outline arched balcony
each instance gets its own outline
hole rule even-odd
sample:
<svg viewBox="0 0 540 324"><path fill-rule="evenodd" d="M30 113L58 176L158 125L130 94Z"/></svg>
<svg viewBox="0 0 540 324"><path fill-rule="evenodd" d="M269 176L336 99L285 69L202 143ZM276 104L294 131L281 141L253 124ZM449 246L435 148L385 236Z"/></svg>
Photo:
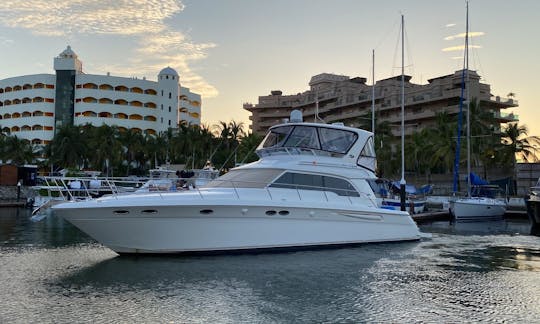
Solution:
<svg viewBox="0 0 540 324"><path fill-rule="evenodd" d="M53 126L44 126L44 130L47 131L52 131L54 129Z"/></svg>
<svg viewBox="0 0 540 324"><path fill-rule="evenodd" d="M194 118L198 118L200 117L199 113L195 112L191 112L193 113L189 113L190 116Z"/></svg>
<svg viewBox="0 0 540 324"><path fill-rule="evenodd" d="M42 144L42 140L37 138L33 139L32 139L31 143L34 145L40 145Z"/></svg>
<svg viewBox="0 0 540 324"><path fill-rule="evenodd" d="M8 92L12 92L12 87L6 87L4 91L7 93Z"/></svg>
<svg viewBox="0 0 540 324"><path fill-rule="evenodd" d="M10 133L11 130L9 129L11 128L5 127L3 129L2 127L2 132L7 134Z"/></svg>
<svg viewBox="0 0 540 324"><path fill-rule="evenodd" d="M13 102L13 104L20 104L21 102L21 100L19 99L14 99Z"/></svg>
<svg viewBox="0 0 540 324"><path fill-rule="evenodd" d="M130 106L141 107L143 106L142 102L138 101L131 101L129 104Z"/></svg>
<svg viewBox="0 0 540 324"><path fill-rule="evenodd" d="M54 113L52 112L46 112L45 111L44 116L53 117L54 115Z"/></svg>
<svg viewBox="0 0 540 324"><path fill-rule="evenodd" d="M22 117L32 117L32 114L30 112L26 111L25 110L22 114Z"/></svg>
<svg viewBox="0 0 540 324"><path fill-rule="evenodd" d="M27 97L26 97L22 99L22 103L24 104L33 102L32 101L32 99L31 99Z"/></svg>
<svg viewBox="0 0 540 324"><path fill-rule="evenodd" d="M13 126L11 129L11 132L19 132L20 130L21 129L17 126Z"/></svg>
<svg viewBox="0 0 540 324"><path fill-rule="evenodd" d="M143 131L139 128L131 128L132 131L140 133Z"/></svg>
<svg viewBox="0 0 540 324"><path fill-rule="evenodd" d="M32 99L32 102L35 103L39 103L44 102L44 98L40 97L36 97Z"/></svg>
<svg viewBox="0 0 540 324"><path fill-rule="evenodd" d="M33 114L34 117L39 117L44 115L45 114L41 111L35 111Z"/></svg>
<svg viewBox="0 0 540 324"><path fill-rule="evenodd" d="M16 112L12 114L12 118L20 118L21 116L21 114L17 112Z"/></svg>
<svg viewBox="0 0 540 324"><path fill-rule="evenodd" d="M86 111L82 113L83 116L88 117L97 117L97 114L93 111Z"/></svg>
<svg viewBox="0 0 540 324"><path fill-rule="evenodd" d="M86 103L97 103L97 99L92 97L84 97L82 101Z"/></svg>
<svg viewBox="0 0 540 324"><path fill-rule="evenodd" d="M201 105L199 101L193 100L195 101L191 101L191 105L195 107L200 107L200 105Z"/></svg>
<svg viewBox="0 0 540 324"><path fill-rule="evenodd" d="M114 89L111 85L107 84L101 84L100 86L99 84L99 89L102 90L106 90L113 91Z"/></svg>
<svg viewBox="0 0 540 324"><path fill-rule="evenodd" d="M157 95L157 92L153 89L148 89L144 90L145 95L146 94L153 95Z"/></svg>
<svg viewBox="0 0 540 324"><path fill-rule="evenodd" d="M100 112L98 115L98 117L108 118L112 118L114 116L111 113L107 112Z"/></svg>
<svg viewBox="0 0 540 324"><path fill-rule="evenodd" d="M0 93L4 93L4 89L2 88L0 88Z"/></svg>
<svg viewBox="0 0 540 324"><path fill-rule="evenodd" d="M38 83L34 84L33 88L36 89L41 89L45 87L46 86L42 83Z"/></svg>
<svg viewBox="0 0 540 324"><path fill-rule="evenodd" d="M114 103L114 104L119 105L128 105L128 102L126 100L122 99L117 99L119 100L115 100Z"/></svg>
<svg viewBox="0 0 540 324"><path fill-rule="evenodd" d="M142 89L138 87L134 87L129 90L134 93L138 93L142 94L144 93L143 89Z"/></svg>
<svg viewBox="0 0 540 324"><path fill-rule="evenodd" d="M98 86L96 84L92 83L86 83L82 85L82 88L85 89L98 89Z"/></svg>
<svg viewBox="0 0 540 324"><path fill-rule="evenodd" d="M180 107L182 108L179 108L179 111L183 113L188 113L188 109L184 107Z"/></svg>
<svg viewBox="0 0 540 324"><path fill-rule="evenodd" d="M143 120L143 117L141 115L137 114L131 114L133 115L129 115L129 119L132 120Z"/></svg>
<svg viewBox="0 0 540 324"><path fill-rule="evenodd" d="M148 115L144 117L144 120L147 121L151 121L155 122L157 119L156 117L149 115Z"/></svg>
<svg viewBox="0 0 540 324"><path fill-rule="evenodd" d="M43 126L41 125L33 125L32 128L32 130L36 131L40 131L43 130Z"/></svg>
<svg viewBox="0 0 540 324"><path fill-rule="evenodd" d="M4 103L5 106L8 106L12 104L11 100L5 100Z"/></svg>
<svg viewBox="0 0 540 324"><path fill-rule="evenodd" d="M155 103L151 102L148 102L144 104L144 107L156 109L154 108L157 108L157 105Z"/></svg>
<svg viewBox="0 0 540 324"><path fill-rule="evenodd" d="M157 132L153 129L147 129L143 132L147 135L156 135Z"/></svg>
<svg viewBox="0 0 540 324"><path fill-rule="evenodd" d="M128 119L128 118L127 114L123 113L116 113L118 114L114 114L114 118L121 119Z"/></svg>
<svg viewBox="0 0 540 324"><path fill-rule="evenodd" d="M18 91L22 90L22 87L19 85L13 87L13 91Z"/></svg>
<svg viewBox="0 0 540 324"><path fill-rule="evenodd" d="M117 86L113 89L116 91L128 92L129 90L126 86L120 85L118 86Z"/></svg>
<svg viewBox="0 0 540 324"><path fill-rule="evenodd" d="M185 95L180 95L179 98L179 100L188 100L187 96Z"/></svg>
<svg viewBox="0 0 540 324"><path fill-rule="evenodd" d="M100 104L112 104L114 103L113 100L112 100L108 98L100 98L99 101Z"/></svg>
<svg viewBox="0 0 540 324"><path fill-rule="evenodd" d="M28 90L33 88L34 87L30 84L24 84L22 88L24 89L22 90Z"/></svg>
<svg viewBox="0 0 540 324"><path fill-rule="evenodd" d="M118 128L117 126L118 131L121 132L126 132L127 130L127 128L119 126Z"/></svg>
<svg viewBox="0 0 540 324"><path fill-rule="evenodd" d="M21 127L21 131L29 131L33 129L28 125L24 125Z"/></svg>
<svg viewBox="0 0 540 324"><path fill-rule="evenodd" d="M48 89L54 89L55 87L55 85L53 84L47 84L46 87Z"/></svg>
<svg viewBox="0 0 540 324"><path fill-rule="evenodd" d="M8 113L7 113L3 115L3 118L6 119L10 119L11 117L12 116Z"/></svg>

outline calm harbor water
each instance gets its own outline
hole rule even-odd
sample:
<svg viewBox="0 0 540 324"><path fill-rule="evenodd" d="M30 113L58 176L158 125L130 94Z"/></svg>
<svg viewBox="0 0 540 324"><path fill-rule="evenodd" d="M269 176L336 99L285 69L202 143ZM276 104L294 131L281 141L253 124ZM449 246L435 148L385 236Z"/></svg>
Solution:
<svg viewBox="0 0 540 324"><path fill-rule="evenodd" d="M433 238L419 242L388 244L371 244L350 248L266 254L176 257L119 257L64 221L53 216L37 223L30 222L28 210L3 208L0 214L0 323L79 323L83 322L163 323L271 323L356 322L475 322L482 321L540 323L540 238L527 235L530 226L526 220L485 223L454 224L439 222L420 226L423 231L433 233Z"/></svg>

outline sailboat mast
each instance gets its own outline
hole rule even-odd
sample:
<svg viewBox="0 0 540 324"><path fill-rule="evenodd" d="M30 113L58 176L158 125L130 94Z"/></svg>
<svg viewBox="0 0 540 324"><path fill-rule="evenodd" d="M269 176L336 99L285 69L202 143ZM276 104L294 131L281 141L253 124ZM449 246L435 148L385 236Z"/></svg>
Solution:
<svg viewBox="0 0 540 324"><path fill-rule="evenodd" d="M468 1L466 1L466 22L465 45L465 60L466 86L465 88L466 92L467 128L467 191L467 196L470 197L471 195L471 160L470 155L471 145L470 116L470 94L469 61L469 5Z"/></svg>
<svg viewBox="0 0 540 324"><path fill-rule="evenodd" d="M404 82L405 78L404 73L404 15L401 15L401 40L402 50L401 81L401 171L400 192L401 210L404 211L406 210L405 203L406 198L405 195L405 187L406 183L405 178L405 171L404 148L405 148L404 141L404 113L405 97Z"/></svg>
<svg viewBox="0 0 540 324"><path fill-rule="evenodd" d="M375 135L375 64L375 59L374 48L372 51L372 125L371 130L373 134L374 137Z"/></svg>

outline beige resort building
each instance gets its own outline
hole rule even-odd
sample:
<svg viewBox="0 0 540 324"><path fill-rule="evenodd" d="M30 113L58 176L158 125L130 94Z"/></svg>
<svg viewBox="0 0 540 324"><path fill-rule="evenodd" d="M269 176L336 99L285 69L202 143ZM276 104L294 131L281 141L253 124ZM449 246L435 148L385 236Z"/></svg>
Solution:
<svg viewBox="0 0 540 324"><path fill-rule="evenodd" d="M242 107L250 112L251 129L254 133L265 134L268 128L289 118L290 112L296 109L303 112L304 121L314 121L318 97L318 116L328 123L343 122L347 125L358 126L360 118L364 118L372 110L372 86L366 84L366 78L323 73L312 77L309 83L310 89L304 92L293 95L283 95L281 90L272 91L270 95L259 96L257 104L245 103ZM462 69L451 74L430 79L427 84L411 84L411 76L405 76L405 134L409 135L424 128L434 126L436 114L444 111L451 115L458 115L461 91ZM500 131L501 124L518 121L518 116L512 113L506 113L501 110L518 106L517 100L502 97L491 94L490 85L480 82L480 76L474 71L469 71L470 99L477 98L481 108L492 112L498 124L493 126L495 131ZM401 75L377 81L375 85L375 113L378 119L377 123L387 121L398 126L401 122ZM396 127L392 129L395 136L399 136L400 128Z"/></svg>

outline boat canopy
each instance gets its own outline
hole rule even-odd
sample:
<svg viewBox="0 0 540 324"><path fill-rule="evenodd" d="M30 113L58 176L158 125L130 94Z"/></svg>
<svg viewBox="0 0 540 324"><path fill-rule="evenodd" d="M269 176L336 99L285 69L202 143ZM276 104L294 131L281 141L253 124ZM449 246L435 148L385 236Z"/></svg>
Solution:
<svg viewBox="0 0 540 324"><path fill-rule="evenodd" d="M258 150L268 149L291 148L295 148L325 152L330 155L335 154L339 154L343 155L347 153L358 139L358 135L354 132L349 130L328 127L309 125L284 125L271 128L269 132L259 147Z"/></svg>

